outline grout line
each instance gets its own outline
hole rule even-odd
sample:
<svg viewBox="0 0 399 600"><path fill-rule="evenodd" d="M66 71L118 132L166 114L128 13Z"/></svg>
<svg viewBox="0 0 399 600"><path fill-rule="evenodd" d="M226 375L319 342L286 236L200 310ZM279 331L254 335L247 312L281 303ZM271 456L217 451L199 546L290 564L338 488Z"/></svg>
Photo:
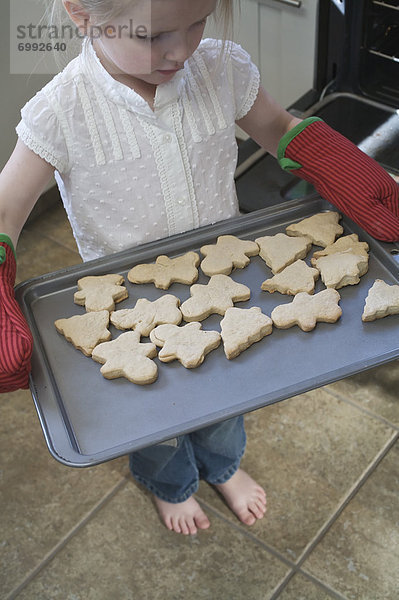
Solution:
<svg viewBox="0 0 399 600"><path fill-rule="evenodd" d="M291 569L283 578L280 584L278 584L269 599L273 600L278 597L274 594L277 592L280 593L294 575L298 573L302 575L316 585L321 588L333 598L337 600L347 600L346 598L324 583L316 577L311 574L301 570L296 563L287 558L272 546L271 546L259 539L256 535L245 529L238 523L232 521L222 513L207 502L196 496L197 501L205 507L207 511L213 513L224 522L262 548L268 553Z"/></svg>
<svg viewBox="0 0 399 600"><path fill-rule="evenodd" d="M23 581L9 593L5 600L14 600L27 585L40 573L69 542L117 493L127 484L128 479L124 477L107 493L103 496L77 524L50 550L44 557L37 566L32 569L25 577Z"/></svg>
<svg viewBox="0 0 399 600"><path fill-rule="evenodd" d="M337 392L325 388L326 393L327 393L335 398L344 402L358 409L359 411L388 426L395 431L399 431L399 426L393 423L384 417L366 408L360 404L353 400Z"/></svg>
<svg viewBox="0 0 399 600"><path fill-rule="evenodd" d="M378 466L399 438L399 433L395 432L368 466L339 503L338 508L321 527L314 537L305 548L297 560L291 572L287 574L274 590L269 600L276 600L292 578L296 573L300 573L308 579L322 587L331 595L339 600L347 600L341 595L308 572L301 569L303 564L333 525L338 519L346 507L355 496Z"/></svg>
<svg viewBox="0 0 399 600"><path fill-rule="evenodd" d="M368 466L363 472L347 493L341 500L337 509L321 527L314 537L308 544L303 551L296 562L296 566L299 568L309 556L316 546L341 515L344 510L357 493L363 486L371 475L399 438L399 432L395 432Z"/></svg>
<svg viewBox="0 0 399 600"><path fill-rule="evenodd" d="M214 513L219 518L238 532L248 538L253 542L261 547L276 558L282 562L288 567L292 569L296 569L296 565L294 562L287 558L272 546L269 545L261 540L254 534L248 531L238 523L233 522L216 508L215 508L210 504L197 496L196 497L197 501L205 507L207 511Z"/></svg>

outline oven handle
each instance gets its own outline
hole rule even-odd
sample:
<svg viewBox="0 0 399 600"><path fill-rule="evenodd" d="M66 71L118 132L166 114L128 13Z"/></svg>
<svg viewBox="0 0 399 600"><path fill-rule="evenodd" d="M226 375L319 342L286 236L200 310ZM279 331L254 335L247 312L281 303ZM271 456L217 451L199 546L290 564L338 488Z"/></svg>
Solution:
<svg viewBox="0 0 399 600"><path fill-rule="evenodd" d="M302 0L273 0L274 2L278 2L286 5L292 7L299 8L297 9L301 8L302 4ZM259 4L265 4L268 3L264 0L257 0Z"/></svg>

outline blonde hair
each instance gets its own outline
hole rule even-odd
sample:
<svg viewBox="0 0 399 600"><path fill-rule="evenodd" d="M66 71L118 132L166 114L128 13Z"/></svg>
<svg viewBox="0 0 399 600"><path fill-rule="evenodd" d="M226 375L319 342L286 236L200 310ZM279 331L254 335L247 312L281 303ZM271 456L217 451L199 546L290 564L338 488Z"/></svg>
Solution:
<svg viewBox="0 0 399 600"><path fill-rule="evenodd" d="M106 24L118 15L126 7L130 4L134 4L135 0L77 0L78 4L89 14L92 15L97 25L101 26ZM223 33L223 39L225 40L232 36L233 26L233 4L234 0L218 0L216 10L213 16L217 24L221 26L221 30ZM46 16L46 22L54 24L60 24L65 22L69 19L63 6L62 0L44 0L47 5Z"/></svg>

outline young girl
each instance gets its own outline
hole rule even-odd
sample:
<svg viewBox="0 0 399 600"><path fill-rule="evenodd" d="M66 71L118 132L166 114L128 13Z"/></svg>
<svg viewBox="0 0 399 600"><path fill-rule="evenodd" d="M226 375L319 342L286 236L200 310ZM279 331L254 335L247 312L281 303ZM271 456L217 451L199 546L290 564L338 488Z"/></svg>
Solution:
<svg viewBox="0 0 399 600"><path fill-rule="evenodd" d="M281 166L314 183L323 195L379 239L399 239L398 185L373 161L318 119L297 120L275 103L259 84L259 73L246 52L235 44L201 38L207 18L218 9L228 15L233 0L62 0L71 20L86 34L81 53L22 109L17 145L0 178L0 287L0 392L27 386L32 344L31 334L14 299L15 259L13 251L26 218L54 172L82 259L88 260L238 215L234 178L237 153L235 123L279 160ZM161 444L130 455L132 475L152 492L161 517L168 528L188 535L209 527L210 522L193 496L201 477L216 487L239 519L249 525L265 515L266 499L264 490L239 467L245 444L244 420L240 417L182 436L172 444Z"/></svg>

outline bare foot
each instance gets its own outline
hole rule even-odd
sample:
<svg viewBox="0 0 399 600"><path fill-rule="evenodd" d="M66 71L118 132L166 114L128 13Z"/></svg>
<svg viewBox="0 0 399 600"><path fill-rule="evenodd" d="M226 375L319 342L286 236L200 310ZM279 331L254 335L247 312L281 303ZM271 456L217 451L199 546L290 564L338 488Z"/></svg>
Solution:
<svg viewBox="0 0 399 600"><path fill-rule="evenodd" d="M257 484L244 470L238 469L234 475L226 482L222 484L216 484L215 487L223 496L231 509L243 523L250 525L254 524L257 519L262 519L266 511L266 494L262 487Z"/></svg>
<svg viewBox="0 0 399 600"><path fill-rule="evenodd" d="M185 501L180 503L170 503L162 500L155 496L154 499L160 515L166 526L169 530L186 535L190 534L192 535L197 533L197 528L202 529L206 529L210 526L210 522L198 503L192 496Z"/></svg>

